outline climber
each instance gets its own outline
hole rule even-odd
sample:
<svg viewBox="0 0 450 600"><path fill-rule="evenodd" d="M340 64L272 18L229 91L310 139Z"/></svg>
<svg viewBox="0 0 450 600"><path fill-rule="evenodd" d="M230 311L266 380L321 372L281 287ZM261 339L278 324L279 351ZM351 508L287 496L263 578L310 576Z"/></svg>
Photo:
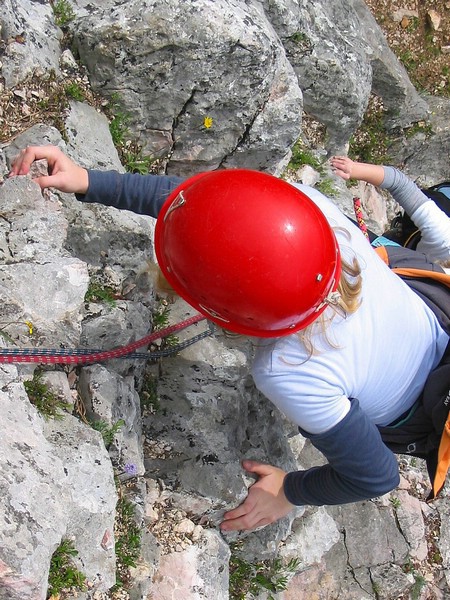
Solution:
<svg viewBox="0 0 450 600"><path fill-rule="evenodd" d="M50 187L75 194L81 202L96 202L156 217L155 246L160 268L175 291L205 316L225 329L258 338L252 372L256 385L299 429L328 460L325 465L287 473L277 467L245 459L242 467L257 476L243 504L223 515L222 531L253 529L273 522L289 513L297 505L341 504L367 499L389 492L399 484L398 463L393 453L383 442L378 427L390 426L413 409L430 374L437 368L447 348L449 337L428 305L382 262L359 229L331 201L311 187L286 182L266 174L244 170L217 171L199 174L185 180L164 176L123 174L82 169L54 146L27 147L14 162L10 176L27 174L33 161L47 159L50 175L35 178L42 189Z"/></svg>

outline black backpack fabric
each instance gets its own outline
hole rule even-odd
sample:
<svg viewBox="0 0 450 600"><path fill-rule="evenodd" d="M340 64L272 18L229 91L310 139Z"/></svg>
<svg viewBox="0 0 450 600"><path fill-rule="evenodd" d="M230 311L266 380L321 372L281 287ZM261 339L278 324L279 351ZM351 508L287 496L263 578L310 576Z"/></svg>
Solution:
<svg viewBox="0 0 450 600"><path fill-rule="evenodd" d="M449 416L450 394L450 342L443 358L438 366L430 373L420 397L411 410L386 427L378 427L384 442L394 453L412 455L426 460L428 473L433 487L428 500L433 499L443 486L436 489L435 482L438 463L438 452L445 425ZM435 313L443 329L450 335L450 276L446 276L442 268L438 265L428 260L424 254L413 250L396 246L387 246L375 249L390 266L422 299Z"/></svg>
<svg viewBox="0 0 450 600"><path fill-rule="evenodd" d="M406 213L396 215L391 224L389 230L382 235L387 238L398 243L402 246L415 250L421 238L420 232ZM450 181L445 181L433 186L422 190L422 192L436 203L438 207L450 217Z"/></svg>

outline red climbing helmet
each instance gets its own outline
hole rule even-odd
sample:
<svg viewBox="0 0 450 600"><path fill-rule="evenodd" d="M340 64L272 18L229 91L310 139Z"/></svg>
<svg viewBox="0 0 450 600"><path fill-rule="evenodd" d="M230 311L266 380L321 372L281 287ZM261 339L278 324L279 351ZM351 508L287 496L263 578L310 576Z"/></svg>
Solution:
<svg viewBox="0 0 450 600"><path fill-rule="evenodd" d="M238 169L202 173L187 180L174 190L164 204L158 217L155 233L155 247L157 259L162 272L177 293L210 320L231 331L258 337L276 337L292 333L305 327L317 318L325 308L328 295L336 290L340 273L340 255L336 238L325 217L313 201L297 188L273 176L255 171Z"/></svg>

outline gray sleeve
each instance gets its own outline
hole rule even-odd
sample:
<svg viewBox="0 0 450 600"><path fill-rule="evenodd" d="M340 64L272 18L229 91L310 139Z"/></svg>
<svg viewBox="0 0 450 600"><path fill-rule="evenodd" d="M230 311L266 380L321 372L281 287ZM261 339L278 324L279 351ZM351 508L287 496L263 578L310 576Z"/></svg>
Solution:
<svg viewBox="0 0 450 600"><path fill-rule="evenodd" d="M392 196L400 205L411 218L419 207L430 200L413 181L396 168L389 166L384 166L384 179L380 187L389 191Z"/></svg>

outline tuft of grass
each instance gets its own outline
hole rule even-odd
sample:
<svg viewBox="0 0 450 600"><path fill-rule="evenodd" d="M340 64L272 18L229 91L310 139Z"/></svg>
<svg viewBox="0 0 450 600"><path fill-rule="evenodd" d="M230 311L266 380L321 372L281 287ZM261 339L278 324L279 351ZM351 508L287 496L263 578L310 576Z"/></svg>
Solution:
<svg viewBox="0 0 450 600"><path fill-rule="evenodd" d="M421 597L421 593L427 582L424 576L420 574L416 573L414 575L414 579L415 581L410 591L411 596L411 600L417 600Z"/></svg>
<svg viewBox="0 0 450 600"><path fill-rule="evenodd" d="M432 133L432 128L431 124L421 121L415 123L410 127L405 130L405 134L406 138L412 137L414 135L418 133L424 133L428 138Z"/></svg>
<svg viewBox="0 0 450 600"><path fill-rule="evenodd" d="M158 331L167 327L170 323L169 319L170 315L170 308L165 300L161 300L160 304L157 309L153 312L152 317L152 323L154 331ZM164 348L176 346L179 342L178 336L172 334L163 338L161 345L161 350L164 346Z"/></svg>
<svg viewBox="0 0 450 600"><path fill-rule="evenodd" d="M305 52L312 50L312 43L309 37L303 32L298 31L286 38L301 50Z"/></svg>
<svg viewBox="0 0 450 600"><path fill-rule="evenodd" d="M80 102L84 101L85 97L84 92L82 88L77 82L72 82L65 85L64 88L67 97Z"/></svg>
<svg viewBox="0 0 450 600"><path fill-rule="evenodd" d="M131 119L130 115L122 108L122 104L119 95L116 93L111 96L107 109L110 116L109 128L113 142L120 155L121 161L128 172L144 175L149 173L152 166L157 160L153 157L148 155L144 155L142 148L137 142L131 139L131 133L129 127Z"/></svg>
<svg viewBox="0 0 450 600"><path fill-rule="evenodd" d="M136 562L140 554L142 534L136 522L134 505L125 497L121 496L117 504L116 509L115 535L116 539L115 545L116 561L116 584L112 589L113 591L126 586L129 581L129 569L136 566Z"/></svg>
<svg viewBox="0 0 450 600"><path fill-rule="evenodd" d="M110 131L114 145L120 150L124 147L129 130L130 115L122 109L120 98L118 94L114 93L111 97L110 101L106 108L111 115L109 126Z"/></svg>
<svg viewBox="0 0 450 600"><path fill-rule="evenodd" d="M349 149L349 156L355 160L362 162L377 164L387 164L390 162L388 154L388 147L391 140L385 128L384 123L385 110L380 99L372 95L372 97L362 123L350 140Z"/></svg>
<svg viewBox="0 0 450 600"><path fill-rule="evenodd" d="M86 293L84 298L85 302L103 302L112 308L116 306L116 302L114 298L114 291L110 288L106 286L102 286L99 282L91 281L89 284L88 289Z"/></svg>
<svg viewBox="0 0 450 600"><path fill-rule="evenodd" d="M229 586L229 594L230 600L246 600L249 596L256 596L264 591L269 592L268 596L268 600L274 600L272 594L286 590L290 579L294 573L298 570L300 563L299 559L292 559L285 565L281 559L277 558L271 561L262 561L261 563L253 564L246 561L236 553L237 544L233 544L231 548Z"/></svg>
<svg viewBox="0 0 450 600"><path fill-rule="evenodd" d="M158 395L157 390L158 381L156 377L148 374L145 374L141 390L139 393L141 408L142 412L145 409L149 410L154 415L160 408L160 403Z"/></svg>
<svg viewBox="0 0 450 600"><path fill-rule="evenodd" d="M372 584L372 589L375 595L377 596L379 595L381 591L381 587L378 583L374 582Z"/></svg>
<svg viewBox="0 0 450 600"><path fill-rule="evenodd" d="M105 421L101 420L89 422L90 426L95 430L101 433L105 446L108 449L111 445L113 441L115 436L121 428L126 423L121 419L111 426Z"/></svg>
<svg viewBox="0 0 450 600"><path fill-rule="evenodd" d="M312 152L307 149L302 141L303 140L298 140L294 145L292 149L292 156L287 168L288 170L292 170L294 171L304 165L308 165L320 173L324 172L323 171L323 166L321 162L314 156Z"/></svg>
<svg viewBox="0 0 450 600"><path fill-rule="evenodd" d="M417 69L418 65L417 58L410 49L406 49L399 53L398 57L401 62L405 68L409 72L413 72Z"/></svg>
<svg viewBox="0 0 450 600"><path fill-rule="evenodd" d="M389 499L392 505L395 509L397 509L401 506L401 502L399 498L394 496L391 496Z"/></svg>
<svg viewBox="0 0 450 600"><path fill-rule="evenodd" d="M426 585L426 580L424 576L417 570L415 566L409 557L407 562L402 567L403 572L408 573L413 575L414 579L414 583L410 590L410 596L411 600L417 600L421 597L421 593L423 589Z"/></svg>
<svg viewBox="0 0 450 600"><path fill-rule="evenodd" d="M65 415L60 411L71 410L72 406L70 404L63 401L55 394L54 394L42 380L42 371L35 371L32 380L26 381L24 382L24 386L30 401L45 419L62 419Z"/></svg>
<svg viewBox="0 0 450 600"><path fill-rule="evenodd" d="M408 24L407 31L409 32L413 32L420 28L420 21L418 17L412 16L414 17L410 17L409 26Z"/></svg>
<svg viewBox="0 0 450 600"><path fill-rule="evenodd" d="M55 24L62 28L68 27L66 26L75 19L75 14L70 3L66 0L58 0L52 3L52 6L55 17Z"/></svg>
<svg viewBox="0 0 450 600"><path fill-rule="evenodd" d="M317 189L323 194L328 197L334 197L338 196L339 192L335 186L331 178L325 177L316 184L315 187Z"/></svg>
<svg viewBox="0 0 450 600"><path fill-rule="evenodd" d="M133 144L131 144L128 149L123 151L122 154L123 162L125 167L128 172L142 174L140 175L145 175L149 173L155 160L152 156L148 156L144 155L142 149Z"/></svg>
<svg viewBox="0 0 450 600"><path fill-rule="evenodd" d="M85 583L86 579L85 575L76 568L73 563L73 558L79 554L70 540L63 540L52 556L50 564L48 583L48 597L59 598L59 594L63 591L72 590L84 591L86 587Z"/></svg>

